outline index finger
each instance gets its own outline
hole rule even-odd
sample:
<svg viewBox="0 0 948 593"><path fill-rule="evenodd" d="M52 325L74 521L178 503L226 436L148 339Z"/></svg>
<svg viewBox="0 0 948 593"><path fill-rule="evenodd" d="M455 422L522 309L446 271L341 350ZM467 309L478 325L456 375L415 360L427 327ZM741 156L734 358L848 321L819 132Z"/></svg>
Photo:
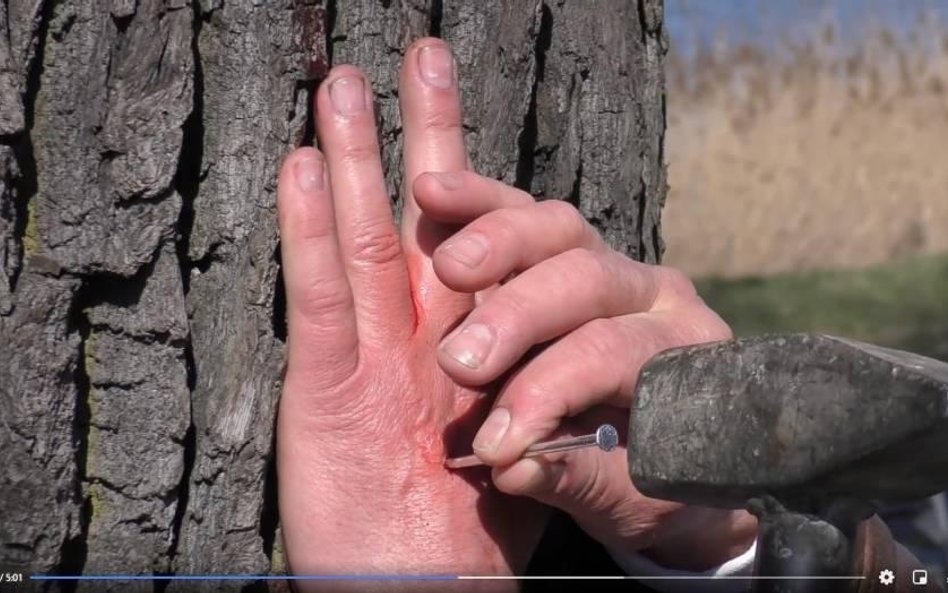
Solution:
<svg viewBox="0 0 948 593"><path fill-rule="evenodd" d="M498 180L483 176L471 171L455 171L451 172L427 172L420 175L413 182L412 191L415 201L424 213L438 222L457 224L467 223L492 211L507 208L522 208L536 203L531 195L517 188L508 185Z"/></svg>

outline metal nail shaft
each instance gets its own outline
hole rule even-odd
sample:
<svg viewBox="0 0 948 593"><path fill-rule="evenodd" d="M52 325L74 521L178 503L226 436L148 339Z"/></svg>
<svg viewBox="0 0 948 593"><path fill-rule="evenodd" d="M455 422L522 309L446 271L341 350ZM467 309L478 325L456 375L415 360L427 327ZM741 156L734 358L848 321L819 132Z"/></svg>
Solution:
<svg viewBox="0 0 948 593"><path fill-rule="evenodd" d="M618 433L612 425L602 424L594 433L581 436L537 443L527 448L523 456L525 458L551 453L569 451L586 448L595 447L607 452L613 450L618 444ZM450 469L456 469L484 465L477 455L471 455L447 459L444 466Z"/></svg>

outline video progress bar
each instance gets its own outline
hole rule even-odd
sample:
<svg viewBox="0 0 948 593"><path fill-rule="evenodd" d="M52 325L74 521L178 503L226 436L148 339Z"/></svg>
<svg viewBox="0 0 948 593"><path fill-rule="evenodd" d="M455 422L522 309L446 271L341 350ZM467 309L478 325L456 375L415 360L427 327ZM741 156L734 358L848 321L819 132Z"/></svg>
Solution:
<svg viewBox="0 0 948 593"><path fill-rule="evenodd" d="M646 581L712 581L735 580L745 581L764 580L840 580L847 581L866 580L867 576L772 576L728 575L714 576L692 575L649 575L645 576L623 575L583 576L553 575L506 576L484 575L31 575L29 579L37 581L197 581L278 581L282 580L297 581L408 581L509 580L525 581L532 580L623 580Z"/></svg>

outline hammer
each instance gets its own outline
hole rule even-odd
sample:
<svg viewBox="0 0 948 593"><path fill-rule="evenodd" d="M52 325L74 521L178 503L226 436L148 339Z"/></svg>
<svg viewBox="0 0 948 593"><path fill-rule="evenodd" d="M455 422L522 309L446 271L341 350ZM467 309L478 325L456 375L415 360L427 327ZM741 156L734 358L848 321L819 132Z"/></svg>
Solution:
<svg viewBox="0 0 948 593"><path fill-rule="evenodd" d="M867 521L881 505L920 499L948 489L948 364L914 354L830 336L797 334L755 337L669 350L653 358L642 371L631 409L628 439L629 473L638 490L650 497L728 509L746 508L759 519L755 572L756 593L846 591L944 590L930 580L928 589L912 586L912 574L897 571L895 566L874 565L864 552L864 540L873 529L887 531L880 520ZM845 580L860 573L865 580Z"/></svg>

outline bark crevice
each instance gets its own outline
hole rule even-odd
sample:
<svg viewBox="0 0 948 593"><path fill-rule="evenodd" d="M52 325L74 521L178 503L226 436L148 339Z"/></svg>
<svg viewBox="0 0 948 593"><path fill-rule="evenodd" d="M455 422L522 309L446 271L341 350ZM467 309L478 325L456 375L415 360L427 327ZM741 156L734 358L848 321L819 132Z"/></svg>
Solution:
<svg viewBox="0 0 948 593"><path fill-rule="evenodd" d="M93 513L92 500L85 491L87 480L87 464L89 452L90 410L89 400L91 391L91 383L87 366L87 344L92 331L91 323L85 313L85 307L90 298L94 297L94 285L84 281L74 295L70 317L68 321L70 331L78 334L80 338L78 349L77 366L74 375L76 391L75 413L73 425L73 440L75 444L75 464L77 468L73 495L80 509L78 532L75 536L64 541L61 552L61 563L56 569L56 574L73 575L83 574L88 553L88 535ZM78 587L78 581L64 582L61 591L65 593L74 593Z"/></svg>
<svg viewBox="0 0 948 593"><path fill-rule="evenodd" d="M664 72L661 66L667 47L664 26L663 4L650 2L646 0L637 0L636 7L642 47L642 56L645 62L645 89L657 93L657 97L644 96L652 101L644 101L641 107L646 110L657 109L659 115L648 119L655 127L647 127L639 159L643 165L639 173L642 184L641 196L637 196L639 206L636 233L638 240L638 259L650 263L660 264L665 246L661 236L661 214L667 191L667 170L664 158L665 146L666 102ZM649 168L650 161L654 168ZM648 199L654 195L655 199Z"/></svg>
<svg viewBox="0 0 948 593"><path fill-rule="evenodd" d="M540 21L534 42L534 62L533 77L528 107L524 117L522 126L518 140L518 153L515 177L515 186L525 191L532 193L535 169L535 163L538 139L537 100L538 88L544 77L546 54L551 45L553 29L553 15L546 3L542 2L540 6Z"/></svg>
<svg viewBox="0 0 948 593"><path fill-rule="evenodd" d="M645 4L645 0L637 0L636 12L638 17L641 38L641 42L646 46L649 42L650 27L648 21L646 12L647 8Z"/></svg>
<svg viewBox="0 0 948 593"><path fill-rule="evenodd" d="M578 209L581 203L581 183L583 176L583 165L582 154L580 154L578 164L576 168L573 183L571 187L569 195L566 197L566 201ZM589 221L595 224L594 220Z"/></svg>
<svg viewBox="0 0 948 593"><path fill-rule="evenodd" d="M181 208L177 225L178 234L175 246L184 297L186 299L190 289L190 281L193 270L205 271L200 261L191 261L189 257L190 240L195 220L195 203L203 179L204 115L204 80L199 41L204 20L209 14L202 15L201 8L197 2L193 6L191 50L193 63L193 90L192 109L182 127L181 149L173 186L181 198ZM177 500L170 527L171 540L168 548L169 572L174 573L183 523L188 509L191 479L196 455L196 427L194 421L193 397L197 381L197 371L191 335L190 326L183 347L184 362L188 395L188 423L182 443L183 467L180 478L174 492ZM171 581L160 581L155 584L155 593L164 593ZM212 249L205 257L213 257Z"/></svg>
<svg viewBox="0 0 948 593"><path fill-rule="evenodd" d="M286 300L286 295L283 280L283 271L280 246L279 242L276 247L274 256L277 268L277 275L271 311L272 328L274 337L280 342L285 344L287 339Z"/></svg>
<svg viewBox="0 0 948 593"><path fill-rule="evenodd" d="M337 0L326 0L325 33L325 39L324 43L327 65L327 70L333 66L334 50L334 43L338 41L346 41L346 35L336 36L334 34L337 18Z"/></svg>
<svg viewBox="0 0 948 593"><path fill-rule="evenodd" d="M656 256L655 263L661 263L663 254L665 249L665 244L662 237L661 226L661 212L665 203L665 197L667 193L667 165L665 159L665 131L663 127L660 137L658 138L657 161L662 170L661 177L661 182L662 186L659 192L660 200L658 206L659 213L656 223L656 228L651 237L652 248ZM661 122L667 122L667 98L664 89L664 83L662 83L661 100Z"/></svg>
<svg viewBox="0 0 948 593"><path fill-rule="evenodd" d="M277 466L276 468L276 422L274 419L274 428L270 455L267 461L266 470L263 487L263 503L261 508L259 533L262 541L265 556L272 561L273 553L279 522Z"/></svg>
<svg viewBox="0 0 948 593"><path fill-rule="evenodd" d="M441 30L443 15L443 0L431 0L429 12L428 34L432 37L441 37Z"/></svg>
<svg viewBox="0 0 948 593"><path fill-rule="evenodd" d="M18 248L18 260L14 265L10 279L10 294L15 293L18 280L25 264L30 218L30 203L38 190L37 182L38 174L32 139L32 129L35 116L36 101L40 90L47 36L53 15L54 3L48 0L42 7L39 16L39 24L36 31L36 47L27 66L24 88L22 95L24 125L18 136L11 138L14 157L16 165L13 203L15 212L13 229L14 241Z"/></svg>
<svg viewBox="0 0 948 593"><path fill-rule="evenodd" d="M189 292L191 272L194 268L200 266L200 262L192 261L189 256L190 240L194 225L195 217L194 205L203 179L204 113L203 107L204 83L199 44L199 37L203 21L200 12L200 7L195 3L191 47L194 65L192 110L182 126L183 130L178 166L173 183L173 186L181 198L181 207L177 225L178 235L176 243L176 249L181 271L181 278L185 294Z"/></svg>

